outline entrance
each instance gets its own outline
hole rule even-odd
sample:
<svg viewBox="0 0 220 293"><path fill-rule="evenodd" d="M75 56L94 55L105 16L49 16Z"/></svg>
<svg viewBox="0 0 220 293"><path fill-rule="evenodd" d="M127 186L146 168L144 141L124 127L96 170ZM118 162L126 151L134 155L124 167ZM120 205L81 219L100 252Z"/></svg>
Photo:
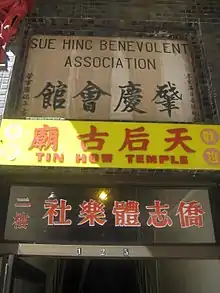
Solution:
<svg viewBox="0 0 220 293"><path fill-rule="evenodd" d="M124 260L116 259L78 259L68 258L32 257L16 257L10 256L6 265L5 277L5 281L3 293L60 293L64 292L89 293L95 292L100 293L104 292L109 293L113 292L117 293L141 292L156 293L156 288L152 284L148 267L144 268L143 264L139 261L131 259Z"/></svg>
<svg viewBox="0 0 220 293"><path fill-rule="evenodd" d="M45 292L46 280L47 275L46 272L36 267L36 264L32 263L29 263L28 259L24 259L16 256L10 255L11 256L4 257L1 270L2 293L22 293L26 292L37 293L41 293Z"/></svg>
<svg viewBox="0 0 220 293"><path fill-rule="evenodd" d="M130 293L130 291L139 293L218 293L220 285L220 264L218 260L220 255L220 247L216 244L208 189L168 189L120 186L106 190L98 188L82 186L13 186L11 190L4 241L0 246L0 255L9 255L8 259L4 259L2 273L2 279L3 289L0 293L100 293ZM95 208L101 206L101 210L94 214ZM107 198L101 197L104 191ZM90 210L83 210L86 205ZM94 216L97 221L94 225Z"/></svg>
<svg viewBox="0 0 220 293"><path fill-rule="evenodd" d="M132 292L149 293L172 293L176 292L185 293L203 293L207 292L218 293L220 283L219 279L220 265L218 260L207 260L172 259L148 259L142 260L132 259L102 259L92 258L88 259L80 258L67 258L43 256L34 256L30 257L9 257L8 264L3 293L63 293L67 292L82 293L113 293L128 293Z"/></svg>

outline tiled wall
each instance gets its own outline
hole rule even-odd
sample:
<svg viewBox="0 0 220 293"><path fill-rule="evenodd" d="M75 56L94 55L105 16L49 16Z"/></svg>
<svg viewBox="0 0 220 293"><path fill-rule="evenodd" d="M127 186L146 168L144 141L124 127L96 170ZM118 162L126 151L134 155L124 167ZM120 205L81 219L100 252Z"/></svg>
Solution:
<svg viewBox="0 0 220 293"><path fill-rule="evenodd" d="M8 63L7 70L0 71L0 116L1 118L5 107L6 100L9 88L10 81L14 63L15 59L15 55L10 51L6 54L8 54Z"/></svg>

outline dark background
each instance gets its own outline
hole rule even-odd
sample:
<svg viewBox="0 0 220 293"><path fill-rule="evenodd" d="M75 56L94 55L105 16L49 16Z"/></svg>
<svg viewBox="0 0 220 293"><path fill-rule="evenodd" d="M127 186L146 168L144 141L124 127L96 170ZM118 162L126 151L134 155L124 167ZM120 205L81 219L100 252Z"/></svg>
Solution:
<svg viewBox="0 0 220 293"><path fill-rule="evenodd" d="M136 188L129 187L119 188L113 188L109 189L109 196L108 200L104 202L107 221L104 226L95 225L95 227L89 227L87 223L81 226L76 226L82 219L78 217L80 210L79 206L84 200L89 201L89 199L97 199L97 195L100 190L99 188L89 188L77 186L61 187L18 187L11 188L10 202L8 211L7 224L5 234L5 239L10 240L34 242L67 243L98 244L128 244L153 243L153 238L152 229L146 226L146 222L148 218L148 213L144 206L153 203L150 197L144 197L140 192L138 193ZM140 220L143 227L139 228L123 227L114 227L114 217L112 214L113 200L130 200L138 200L140 203ZM67 212L67 217L72 220L72 226L47 226L47 219L42 219L46 211L44 208L44 202L48 197L52 191L56 194L57 199L66 199L68 204L72 205L72 210ZM24 212L30 215L28 230L13 228L13 218L17 212ZM32 208L15 208L14 205L17 197L28 197L32 205Z"/></svg>
<svg viewBox="0 0 220 293"><path fill-rule="evenodd" d="M5 233L5 240L9 241L22 242L72 244L116 245L149 245L155 243L171 243L175 244L186 243L213 243L214 239L212 221L212 217L209 204L209 194L207 189L166 189L128 186L117 186L109 188L95 187L90 187L83 185L61 185L57 186L11 186L10 195ZM78 227L77 224L82 220L78 216L80 212L80 204L91 199L97 200L100 192L106 190L108 194L108 199L104 202L107 222L101 227L97 224L93 227L89 227L87 223ZM72 220L72 226L47 226L47 219L42 219L47 210L44 210L44 203L51 194L53 191L57 199L65 199L72 206L72 210L67 212L67 218ZM115 227L115 216L111 214L115 200L123 201L132 200L138 201L140 205L140 214L139 219L142 225L141 227ZM203 228L193 227L185 229L181 229L179 219L176 213L180 200L199 200L205 211ZM169 204L168 214L173 221L173 226L160 229L152 227L148 227L146 223L149 217L149 212L145 207L153 204L156 199L161 200L161 205L165 204ZM13 218L17 212L24 212L29 214L29 222L28 229L15 229L13 226ZM28 197L32 205L32 208L15 208L16 198Z"/></svg>

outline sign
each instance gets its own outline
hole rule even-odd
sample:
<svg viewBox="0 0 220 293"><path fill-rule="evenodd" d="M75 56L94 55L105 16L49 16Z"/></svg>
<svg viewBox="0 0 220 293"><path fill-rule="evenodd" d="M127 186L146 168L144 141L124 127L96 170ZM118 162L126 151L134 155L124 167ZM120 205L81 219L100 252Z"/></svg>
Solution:
<svg viewBox="0 0 220 293"><path fill-rule="evenodd" d="M165 39L161 40L156 39L114 38L37 35L30 38L28 55L23 84L23 89L18 112L18 117L59 117L71 120L122 120L145 121L169 121L188 122L199 121L199 108L191 57L188 43L185 41Z"/></svg>
<svg viewBox="0 0 220 293"><path fill-rule="evenodd" d="M179 169L220 170L220 127L215 125L171 124L136 123L114 122L65 121L51 120L19 120L3 119L0 131L0 165L27 166L75 167L108 168L167 169Z"/></svg>
<svg viewBox="0 0 220 293"><path fill-rule="evenodd" d="M134 200L130 200L126 201L115 201L112 210L112 216L113 214L115 219L114 226L117 227L141 227L141 223L139 219L140 211L139 202ZM71 219L67 216L68 212L72 210L72 206L67 203L67 200L62 198L60 199L45 200L44 205L45 214L43 215L42 219L47 219L47 226L71 226L73 223ZM93 199L89 199L88 201L84 201L79 205L80 209L77 226L88 224L89 227L94 227L95 225L104 226L108 220L107 221L105 210L105 204ZM195 226L199 228L203 228L203 216L205 213L201 205L198 201L181 201L177 209L176 215L179 216L181 228L189 228ZM168 214L169 205L167 204L162 205L160 200L155 200L152 206L145 206L146 210L150 210L146 225L158 228L173 227L173 222L171 218ZM29 221L29 217L28 213L22 212L17 212L13 218L13 224L14 229L28 229ZM31 207L31 204L27 204L21 205L15 204L15 208L27 208ZM18 198L17 201L29 201L29 198Z"/></svg>
<svg viewBox="0 0 220 293"><path fill-rule="evenodd" d="M181 190L170 191L170 196L165 200L163 194L164 190L153 189L132 187L112 188L103 189L99 188L90 188L83 186L55 187L33 187L16 186L12 187L8 211L6 232L5 236L6 240L40 241L50 241L54 242L65 241L100 244L121 243L135 243L137 240L142 243L153 243L155 238L152 234L159 230L167 229L176 234L178 240L178 233L184 233L191 229L196 233L207 225L208 225L211 217L209 207L204 199L208 198L208 192L205 198L201 195L201 200L189 197L190 191L185 189L185 193ZM179 194L188 195L188 197L182 198ZM103 201L102 193L106 193L106 197ZM157 193L160 199L154 197ZM200 232L198 232L198 241L200 236ZM178 232L182 228L183 232ZM191 240L186 238L186 242Z"/></svg>

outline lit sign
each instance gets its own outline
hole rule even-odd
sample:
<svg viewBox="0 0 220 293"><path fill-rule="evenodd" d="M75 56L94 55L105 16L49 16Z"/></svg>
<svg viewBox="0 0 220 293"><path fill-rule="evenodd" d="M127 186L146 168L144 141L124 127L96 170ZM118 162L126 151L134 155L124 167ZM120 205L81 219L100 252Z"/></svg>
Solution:
<svg viewBox="0 0 220 293"><path fill-rule="evenodd" d="M220 155L219 126L213 125L169 124L138 123L122 122L99 122L77 121L39 120L13 120L7 119L2 121L0 132L1 141L0 148L0 165L28 166L44 166L67 167L116 168L173 169L185 169L220 170Z"/></svg>

